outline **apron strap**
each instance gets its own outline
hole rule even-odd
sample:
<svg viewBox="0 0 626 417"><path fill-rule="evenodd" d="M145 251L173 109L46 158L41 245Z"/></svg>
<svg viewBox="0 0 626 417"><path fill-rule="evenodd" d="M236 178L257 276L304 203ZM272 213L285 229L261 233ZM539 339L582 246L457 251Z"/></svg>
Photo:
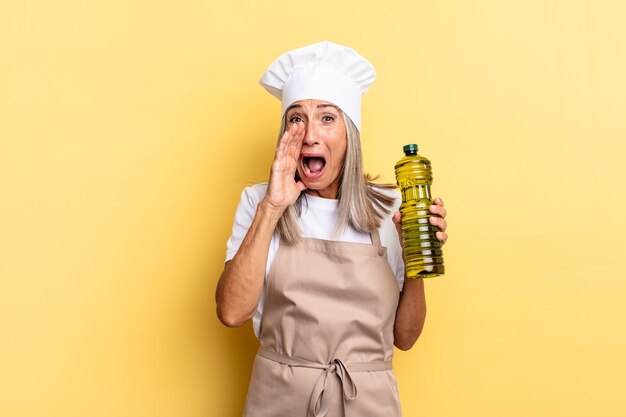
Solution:
<svg viewBox="0 0 626 417"><path fill-rule="evenodd" d="M380 235L378 229L375 229L374 231L370 233L372 241L372 245L380 247L381 246L381 242Z"/></svg>
<svg viewBox="0 0 626 417"><path fill-rule="evenodd" d="M289 366L319 369L324 371L318 378L313 389L309 405L309 412L316 417L323 417L328 413L334 387L334 378L332 374L336 374L339 377L342 391L342 400L345 416L345 400L351 400L357 397L357 388L349 371L356 372L383 371L392 369L392 361L359 362L345 363L337 358L333 359L329 364L322 364L295 357L286 356L262 347L258 350L258 355L267 359Z"/></svg>
<svg viewBox="0 0 626 417"><path fill-rule="evenodd" d="M375 229L374 231L370 233L372 241L372 246L377 247L378 249L378 255L380 256L384 256L386 252L386 249L382 246L380 236L378 229Z"/></svg>

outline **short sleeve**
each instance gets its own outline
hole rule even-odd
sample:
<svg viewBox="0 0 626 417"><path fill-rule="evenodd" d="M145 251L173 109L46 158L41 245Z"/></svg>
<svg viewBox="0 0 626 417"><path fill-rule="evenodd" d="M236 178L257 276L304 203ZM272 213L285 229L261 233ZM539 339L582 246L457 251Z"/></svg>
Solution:
<svg viewBox="0 0 626 417"><path fill-rule="evenodd" d="M235 256L245 237L253 221L260 198L254 187L246 187L242 192L240 201L235 214L231 235L227 241L226 262L230 260Z"/></svg>
<svg viewBox="0 0 626 417"><path fill-rule="evenodd" d="M396 276L398 283L400 291L404 290L403 289L403 285L405 277L405 268L402 256L399 256L396 269Z"/></svg>

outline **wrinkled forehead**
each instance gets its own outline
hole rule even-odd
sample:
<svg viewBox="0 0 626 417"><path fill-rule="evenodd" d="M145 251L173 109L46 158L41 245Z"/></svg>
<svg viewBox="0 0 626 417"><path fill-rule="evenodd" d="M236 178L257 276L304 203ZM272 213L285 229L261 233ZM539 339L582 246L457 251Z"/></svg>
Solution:
<svg viewBox="0 0 626 417"><path fill-rule="evenodd" d="M307 111L313 110L313 111L317 110L334 109L341 115L342 111L340 107L333 103L327 101L321 100L310 100L300 100L292 104L285 110L285 114L288 114L291 110L296 109Z"/></svg>

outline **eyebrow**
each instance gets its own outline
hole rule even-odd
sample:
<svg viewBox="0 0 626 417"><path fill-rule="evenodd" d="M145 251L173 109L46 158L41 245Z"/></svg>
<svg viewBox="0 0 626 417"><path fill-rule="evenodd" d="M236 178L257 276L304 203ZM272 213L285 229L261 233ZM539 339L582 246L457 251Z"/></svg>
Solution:
<svg viewBox="0 0 626 417"><path fill-rule="evenodd" d="M321 108L332 107L339 111L341 111L339 107L333 104L320 104L316 106L318 107L316 108Z"/></svg>
<svg viewBox="0 0 626 417"><path fill-rule="evenodd" d="M289 112L291 109L295 108L299 108L303 107L299 104L292 104L292 105L288 107L285 111L285 113Z"/></svg>

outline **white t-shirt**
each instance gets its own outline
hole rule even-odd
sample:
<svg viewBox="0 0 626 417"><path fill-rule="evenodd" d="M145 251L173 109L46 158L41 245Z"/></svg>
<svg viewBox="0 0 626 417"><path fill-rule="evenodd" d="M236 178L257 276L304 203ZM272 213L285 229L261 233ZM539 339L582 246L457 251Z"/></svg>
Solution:
<svg viewBox="0 0 626 417"><path fill-rule="evenodd" d="M353 227L349 226L337 236L334 229L338 219L337 210L338 200L321 198L307 194L302 206L302 213L298 220L303 237L308 238L371 244L371 238L369 234L356 231ZM268 183L261 183L245 188L242 193L240 202L236 210L232 233L227 243L226 261L231 260L237 252L253 220L258 205L266 194ZM381 190L396 199L391 213L385 217L379 230L382 245L387 247L387 258L391 268L397 278L400 290L402 290L404 279L404 266L402 258L402 253L396 229L391 218L394 211L398 209L401 201L399 192ZM271 266L280 244L280 236L276 231L272 237L269 247L265 279L266 283ZM260 323L264 304L266 284L264 286L258 306L253 318L254 333L259 337Z"/></svg>

